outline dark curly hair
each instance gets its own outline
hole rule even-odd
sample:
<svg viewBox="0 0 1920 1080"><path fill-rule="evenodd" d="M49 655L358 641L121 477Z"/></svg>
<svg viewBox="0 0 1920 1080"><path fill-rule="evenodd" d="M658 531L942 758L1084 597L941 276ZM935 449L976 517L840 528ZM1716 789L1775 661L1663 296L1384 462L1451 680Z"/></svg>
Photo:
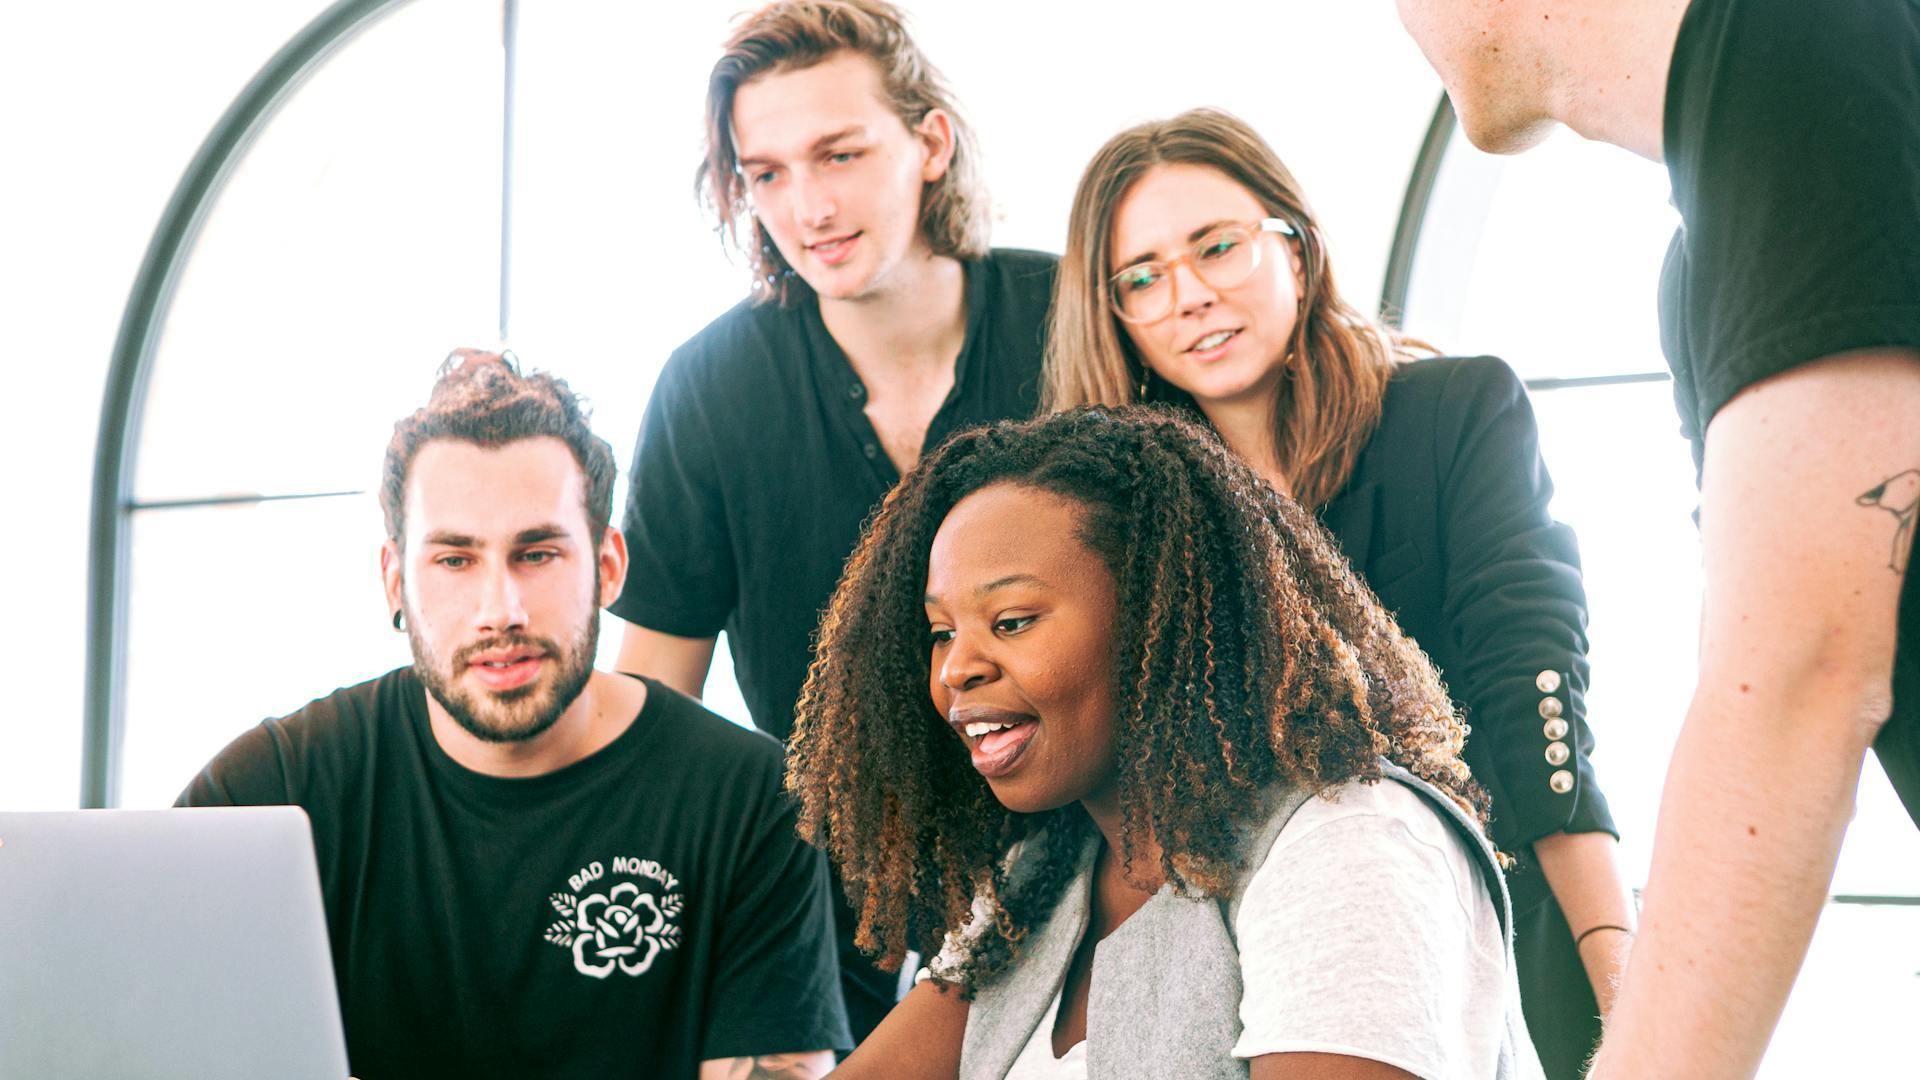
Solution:
<svg viewBox="0 0 1920 1080"><path fill-rule="evenodd" d="M491 450L523 439L551 436L564 442L582 469L585 505L591 542L597 550L610 523L612 490L617 470L611 447L591 430L589 411L565 381L543 371L522 375L514 354L463 348L452 351L442 364L427 405L396 422L384 460L379 499L390 541L404 547L406 482L415 456L428 443L441 439L468 442Z"/></svg>
<svg viewBox="0 0 1920 1080"><path fill-rule="evenodd" d="M957 434L902 480L871 519L824 617L789 748L787 786L799 801L799 831L833 858L859 914L855 942L895 969L910 948L930 956L983 905L978 926L960 939L960 963L939 973L968 991L1007 967L1028 930L1046 919L1071 876L1091 822L1078 804L1034 815L1003 808L929 698L930 638L923 603L931 542L960 499L993 483L1012 482L1066 497L1083 507L1079 538L1113 573L1120 618L1113 631L1116 769L1123 824L1123 867L1135 883L1170 882L1184 895L1227 895L1243 869L1241 827L1259 814L1264 790L1287 784L1317 791L1353 779L1378 779L1382 756L1439 786L1484 823L1487 799L1458 756L1466 734L1432 665L1382 608L1314 518L1264 483L1209 431L1172 410L1144 407L1086 407L1022 422L1003 422ZM1140 873L1133 859L1159 845L1157 873ZM1022 871L1010 874L1009 849L1025 840Z"/></svg>

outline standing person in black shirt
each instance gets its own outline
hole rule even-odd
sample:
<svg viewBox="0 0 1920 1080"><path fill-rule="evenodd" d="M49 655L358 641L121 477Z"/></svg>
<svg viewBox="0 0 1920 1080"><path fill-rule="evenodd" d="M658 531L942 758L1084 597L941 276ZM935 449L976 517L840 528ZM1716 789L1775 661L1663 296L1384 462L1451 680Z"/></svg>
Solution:
<svg viewBox="0 0 1920 1080"><path fill-rule="evenodd" d="M794 812L781 790L782 750L773 740L733 725L659 682L594 671L599 611L621 588L626 547L609 521L614 460L564 383L545 375L520 376L502 356L469 353L440 379L429 405L396 425L380 496L389 534L380 559L395 628L407 632L415 664L332 694L239 736L182 793L181 805L298 804L311 817L352 1068L364 1080L428 1077L816 1077L850 1044L839 1000L825 860L795 837Z"/></svg>
<svg viewBox="0 0 1920 1080"><path fill-rule="evenodd" d="M785 739L810 658L812 635L867 515L917 458L957 429L1034 411L1054 257L987 247L988 211L974 140L942 79L906 33L897 10L876 0L771 4L741 22L712 71L707 101L707 155L699 172L703 195L753 268L752 294L676 351L662 370L640 432L625 519L632 555L627 588L610 611L627 621L620 669L650 675L693 696L701 693L719 631L728 632L737 679L756 725ZM851 944L852 912L841 908L843 974L855 1038L871 1029L898 997L898 977L877 971Z"/></svg>
<svg viewBox="0 0 1920 1080"><path fill-rule="evenodd" d="M1556 122L1667 164L1683 224L1670 249L1662 285L1663 343L1675 375L1675 396L1700 469L1704 569L1700 678L1669 771L1639 935L1592 1077L1746 1077L1757 1069L1823 905L1866 750L1872 746L1910 812L1920 821L1920 604L1910 567L1920 479L1920 4L1915 1L1631 0L1568 9L1549 0L1400 0L1401 17L1442 76L1468 137L1485 150L1522 150Z"/></svg>

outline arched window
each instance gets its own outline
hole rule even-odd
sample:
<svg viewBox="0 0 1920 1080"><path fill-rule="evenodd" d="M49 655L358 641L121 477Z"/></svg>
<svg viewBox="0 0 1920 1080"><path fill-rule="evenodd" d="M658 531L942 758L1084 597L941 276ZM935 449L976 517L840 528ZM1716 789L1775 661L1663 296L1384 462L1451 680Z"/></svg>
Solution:
<svg viewBox="0 0 1920 1080"><path fill-rule="evenodd" d="M423 401L440 359L453 346L509 344L528 366L556 371L592 401L596 428L626 465L651 383L671 349L745 295L745 270L727 257L692 197L707 74L739 4L479 4L453 0L340 0L272 60L208 141L161 228L117 351L97 495L84 800L91 804L164 805L220 746L253 723L406 661L405 639L386 630L375 561L381 530L373 493L390 424ZM1287 35L1329 44L1277 65L1224 41L1220 26L1250 14L1223 3L1213 17L1166 22L1157 9L1092 19L1074 6L909 4L911 25L980 133L999 245L1060 249L1073 186L1095 147L1127 124L1207 103L1236 110L1269 136L1312 192L1349 294L1366 297L1380 278L1409 148L1417 143L1433 81L1387 9L1289 14ZM707 704L744 721L723 643L707 686ZM1366 69L1335 60L1336 40L1392 59ZM1354 106L1338 126L1304 110L1339 98ZM619 646L617 623L602 633L603 665Z"/></svg>

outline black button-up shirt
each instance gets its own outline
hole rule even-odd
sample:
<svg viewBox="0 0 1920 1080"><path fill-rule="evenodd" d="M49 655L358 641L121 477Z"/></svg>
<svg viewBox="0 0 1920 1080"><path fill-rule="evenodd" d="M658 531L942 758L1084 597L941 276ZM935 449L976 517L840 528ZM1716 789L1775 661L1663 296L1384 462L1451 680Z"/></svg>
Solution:
<svg viewBox="0 0 1920 1080"><path fill-rule="evenodd" d="M727 631L739 684L756 726L784 740L811 655L812 637L865 518L900 477L865 412L867 390L809 298L789 306L741 303L675 351L661 374L646 412L632 468L624 528L631 555L624 591L610 610L625 620L660 632L696 638ZM996 420L1030 416L1036 405L1055 258L1038 252L998 250L966 266L967 326L952 389L926 431L923 447L929 452L956 430Z"/></svg>

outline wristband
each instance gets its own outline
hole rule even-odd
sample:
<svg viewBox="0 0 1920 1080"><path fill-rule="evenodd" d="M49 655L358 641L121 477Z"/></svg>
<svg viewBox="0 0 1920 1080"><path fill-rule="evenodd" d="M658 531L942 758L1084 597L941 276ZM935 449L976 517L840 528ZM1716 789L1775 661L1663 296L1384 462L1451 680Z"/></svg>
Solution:
<svg viewBox="0 0 1920 1080"><path fill-rule="evenodd" d="M1588 937L1600 931L1609 930L1618 931L1630 937L1634 936L1633 931L1626 927L1612 924L1600 924L1589 928L1575 937L1576 950L1580 947Z"/></svg>

